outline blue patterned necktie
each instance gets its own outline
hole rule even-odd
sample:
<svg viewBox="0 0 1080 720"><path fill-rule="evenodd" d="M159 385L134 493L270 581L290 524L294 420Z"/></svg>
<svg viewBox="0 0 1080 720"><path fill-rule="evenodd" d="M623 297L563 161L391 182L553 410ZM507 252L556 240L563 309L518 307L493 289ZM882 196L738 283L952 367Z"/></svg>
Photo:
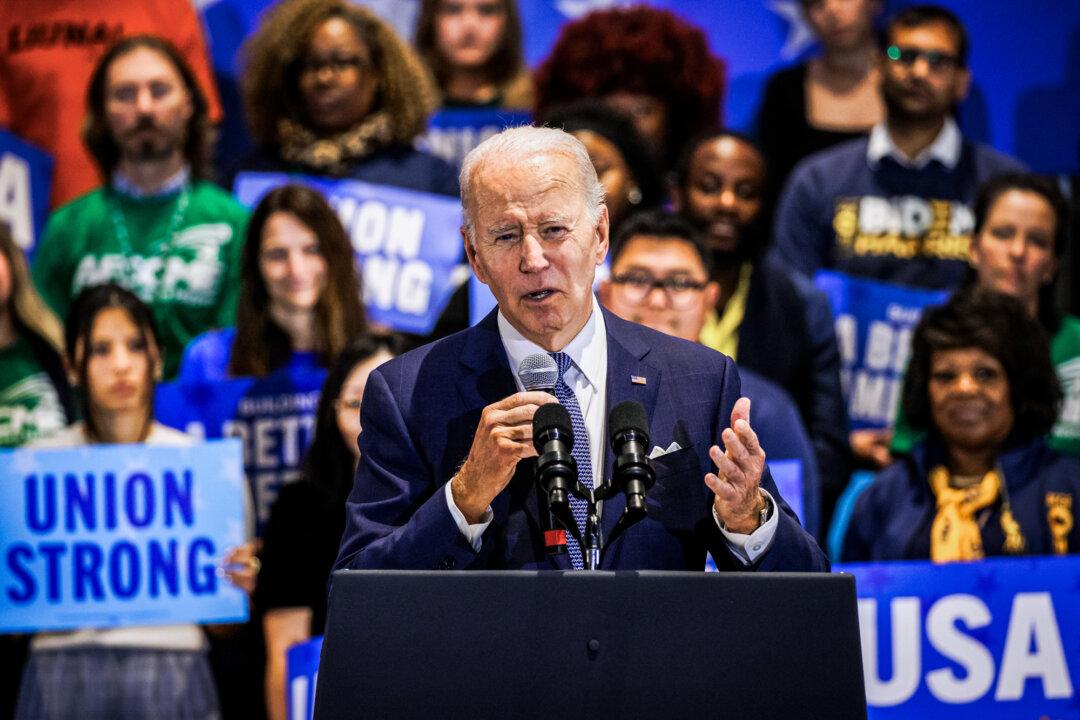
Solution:
<svg viewBox="0 0 1080 720"><path fill-rule="evenodd" d="M589 436L577 397L564 379L565 373L573 366L573 361L565 352L548 353L558 365L558 378L554 388L556 397L570 416L574 438L574 443L571 454L576 463L580 480L583 485L589 488L593 488L593 475L591 465ZM570 501L571 511L580 531L584 532L587 516L587 502L571 494ZM574 568L583 568L582 549L577 541L569 531L566 538L567 550Z"/></svg>

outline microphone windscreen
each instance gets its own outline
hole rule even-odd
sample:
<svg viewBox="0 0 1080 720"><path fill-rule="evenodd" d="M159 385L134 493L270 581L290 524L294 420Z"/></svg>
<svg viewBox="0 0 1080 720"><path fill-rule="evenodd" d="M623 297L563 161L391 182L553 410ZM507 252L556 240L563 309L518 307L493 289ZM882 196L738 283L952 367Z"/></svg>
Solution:
<svg viewBox="0 0 1080 720"><path fill-rule="evenodd" d="M567 437L567 446L573 446L573 436L571 419L566 409L560 403L551 402L542 405L538 408L533 417L533 434L534 440L538 438L548 429L554 427Z"/></svg>
<svg viewBox="0 0 1080 720"><path fill-rule="evenodd" d="M518 376L526 391L553 390L558 379L558 366L555 360L547 354L541 353L534 353L524 358L518 367Z"/></svg>
<svg viewBox="0 0 1080 720"><path fill-rule="evenodd" d="M633 429L648 437L648 421L646 411L640 403L632 400L628 400L619 404L612 409L609 415L608 423L610 440L614 443L616 438L627 430Z"/></svg>

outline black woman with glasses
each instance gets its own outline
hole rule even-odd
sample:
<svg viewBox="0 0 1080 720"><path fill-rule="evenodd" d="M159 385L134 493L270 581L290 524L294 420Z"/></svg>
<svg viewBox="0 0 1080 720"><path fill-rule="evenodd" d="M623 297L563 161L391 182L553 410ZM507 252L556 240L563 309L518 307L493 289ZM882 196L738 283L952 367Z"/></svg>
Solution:
<svg viewBox="0 0 1080 720"><path fill-rule="evenodd" d="M427 119L435 104L434 87L419 57L395 33L391 26L368 10L346 0L285 0L273 6L245 47L244 97L247 123L261 149L241 166L242 170L276 171L362 180L366 182L457 196L457 176L447 163L413 148L413 142L426 128Z"/></svg>
<svg viewBox="0 0 1080 720"><path fill-rule="evenodd" d="M681 164L676 195L685 217L660 210L630 215L613 239L611 249L611 278L600 285L600 301L618 316L684 339L699 341L734 358L742 372L753 371L762 378L758 385L770 384L777 389L771 395L791 396L799 423L809 431L815 481L829 471L832 485L838 487L847 474L847 421L841 396L838 353L828 301L815 290L791 279L781 267L760 258L760 242L726 209L741 178L760 188L760 178L743 177L740 163L731 161L726 141L736 142L740 152L747 141L723 131L691 145L689 164ZM731 326L724 343L716 343L718 325ZM735 229L729 234L712 228L726 223ZM746 266L749 288L738 290ZM752 223L758 211L753 207L743 218ZM714 185L723 187L714 193L702 192L699 185L711 190ZM743 390L756 403L749 384ZM734 264L734 283L726 268ZM761 159L752 145L746 145L756 158Z"/></svg>
<svg viewBox="0 0 1080 720"><path fill-rule="evenodd" d="M978 187L992 176L1022 170L1020 162L963 137L952 116L956 105L966 97L972 78L967 67L968 41L963 25L953 13L937 6L919 5L902 9L886 26L878 59L881 92L886 106L886 119L872 128L868 138L851 141L809 157L794 169L779 200L774 231L776 254L791 267L809 276L822 267L895 284L937 289L957 288L966 275L974 218L970 207Z"/></svg>

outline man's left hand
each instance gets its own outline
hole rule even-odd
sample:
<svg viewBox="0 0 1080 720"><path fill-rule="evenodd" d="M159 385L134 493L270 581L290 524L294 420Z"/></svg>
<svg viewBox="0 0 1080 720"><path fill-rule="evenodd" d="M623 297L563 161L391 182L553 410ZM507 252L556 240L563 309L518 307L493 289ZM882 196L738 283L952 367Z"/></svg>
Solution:
<svg viewBox="0 0 1080 720"><path fill-rule="evenodd" d="M765 465L765 454L756 435L749 422L750 399L743 397L736 402L732 411L730 428L723 430L722 438L726 448L723 452L716 444L710 448L709 453L717 468L717 474L710 473L705 476L705 483L714 493L714 506L718 517L728 531L733 533L750 534L759 527L761 510L765 507L766 501L760 490L760 483Z"/></svg>

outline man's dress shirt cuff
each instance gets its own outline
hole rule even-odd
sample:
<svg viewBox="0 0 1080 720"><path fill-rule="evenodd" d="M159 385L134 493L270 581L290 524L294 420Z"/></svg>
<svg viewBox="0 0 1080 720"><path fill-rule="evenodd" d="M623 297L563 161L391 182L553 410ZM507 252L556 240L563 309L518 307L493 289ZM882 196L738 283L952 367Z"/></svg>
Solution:
<svg viewBox="0 0 1080 720"><path fill-rule="evenodd" d="M777 503L767 491L761 488L760 492L764 493L773 507L769 519L751 534L744 534L731 532L725 529L716 512L715 502L712 507L713 517L725 539L732 554L745 565L753 564L770 548L775 536L778 525L778 518L781 511Z"/></svg>
<svg viewBox="0 0 1080 720"><path fill-rule="evenodd" d="M444 485L447 506L459 530L476 552L480 551L482 544L482 535L493 520L493 511L489 505L479 523L470 524L453 500L450 481Z"/></svg>

